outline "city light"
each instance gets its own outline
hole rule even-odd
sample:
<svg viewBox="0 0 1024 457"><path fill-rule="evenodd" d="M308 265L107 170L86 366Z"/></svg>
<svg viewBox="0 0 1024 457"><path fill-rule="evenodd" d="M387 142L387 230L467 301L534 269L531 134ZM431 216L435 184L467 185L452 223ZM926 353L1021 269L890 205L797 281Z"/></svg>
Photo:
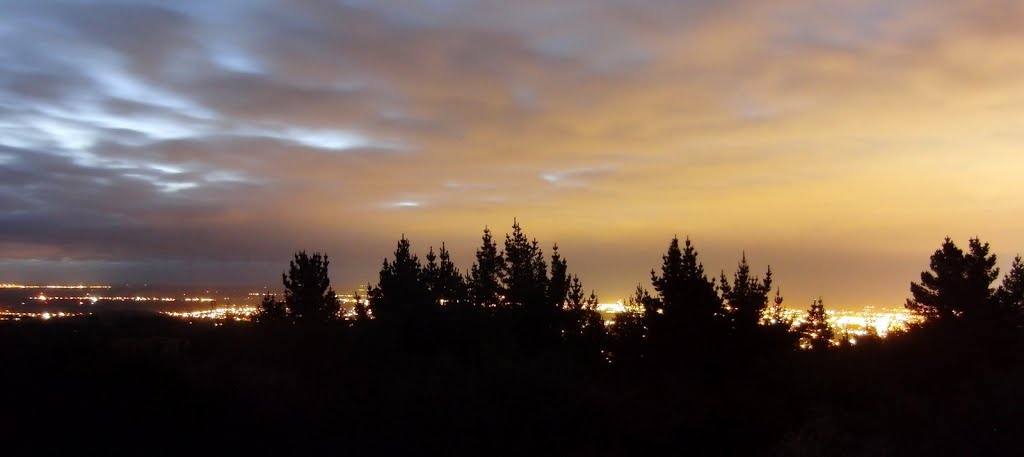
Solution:
<svg viewBox="0 0 1024 457"><path fill-rule="evenodd" d="M866 307L860 310L826 310L826 320L833 330L834 336L833 340L837 342L842 339L860 337L874 333L883 338L892 332L907 330L911 324L922 322L923 318L906 310ZM803 310L787 308L784 312L786 318L792 320L793 328L797 329L805 323L807 312Z"/></svg>
<svg viewBox="0 0 1024 457"><path fill-rule="evenodd" d="M603 303L599 304L595 307L595 311L604 314L616 314L621 313L626 311L625 303L622 299L614 303Z"/></svg>
<svg viewBox="0 0 1024 457"><path fill-rule="evenodd" d="M36 319L46 320L73 317L77 317L87 315L92 313L70 312L61 311L59 312L26 312L4 311L0 311L0 321L18 321Z"/></svg>
<svg viewBox="0 0 1024 457"><path fill-rule="evenodd" d="M842 339L850 338L851 344L855 344L856 338L865 336L873 333L882 338L895 331L907 330L910 325L924 321L922 317L903 309L896 309L865 307L859 310L826 310L826 320L833 330L834 337L833 341L837 343ZM595 310L603 315L606 325L614 325L616 315L627 310L623 300L613 303L604 303L597 305ZM807 311L803 309L784 308L783 313L784 318L792 323L792 329L798 329L805 323L807 316Z"/></svg>
<svg viewBox="0 0 1024 457"><path fill-rule="evenodd" d="M43 293L31 298L38 301L87 301L95 303L101 300L108 301L125 301L148 302L172 302L179 301L188 302L211 303L217 299L206 297L157 297L135 296L94 296L90 295L80 296L47 296Z"/></svg>
<svg viewBox="0 0 1024 457"><path fill-rule="evenodd" d="M160 314L177 318L207 320L220 320L229 319L237 321L246 321L251 320L253 315L257 312L257 307L253 306L239 306L235 307L225 307L202 310L197 310L181 312L165 311Z"/></svg>
<svg viewBox="0 0 1024 457"><path fill-rule="evenodd" d="M111 289L111 286L107 285L28 285L4 283L5 284L0 284L0 289Z"/></svg>

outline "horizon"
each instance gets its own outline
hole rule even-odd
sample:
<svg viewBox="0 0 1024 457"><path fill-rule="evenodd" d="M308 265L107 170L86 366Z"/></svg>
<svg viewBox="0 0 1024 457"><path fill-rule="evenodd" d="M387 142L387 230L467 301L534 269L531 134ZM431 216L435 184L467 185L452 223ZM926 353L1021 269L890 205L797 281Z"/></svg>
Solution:
<svg viewBox="0 0 1024 457"><path fill-rule="evenodd" d="M219 262L197 263L187 260L164 262L160 265L143 262L111 262L121 268L88 268L86 274L79 273L81 267L75 263L66 274L54 274L67 260L58 260L56 264L35 260L20 263L22 276L12 275L4 276L0 283L23 284L97 284L134 287L145 286L173 288L261 288L271 290L281 289L280 276L286 269L293 251L280 262ZM793 275L780 271L776 263L770 263L775 284L785 299L785 307L806 309L815 299L824 298L829 309L855 310L867 307L902 308L909 295L910 281L918 281L920 273L927 269L927 258L937 247L921 255L925 258L920 267L910 267L913 273L899 277L889 277L888 284L895 298L888 300L843 300L830 293L801 290L794 292L785 287L785 280ZM573 243L557 242L560 254L569 261L570 272L580 274L587 292L593 289L604 303L630 298L637 284L652 292L649 275L651 269L659 269L664 247L651 256L656 259L647 270L634 275L640 279L631 283L628 279L599 283L587 280L587 267L576 267L571 254ZM741 251L731 265L718 268L708 264L707 258L728 258L728 252L713 252L710 256L694 241L708 277L717 283L717 278L723 271L730 280L741 255L745 254L755 275L763 276L769 264L761 262L763 256ZM330 256L332 285L338 293L348 293L353 289L376 283L379 266L365 267L372 272L369 281L343 282L336 279L338 267L345 271L351 271L352 265L345 265L329 252L325 252ZM242 277L255 279L209 280L210 271L219 271L225 268L236 268ZM467 273L473 260L472 254L453 250L452 257L460 271ZM1015 254L1002 254L995 248L1001 278L1007 272ZM132 275L117 276L120 271L143 269L149 274L124 281ZM840 284L845 288L859 288L857 276L847 276L849 283ZM430 246L420 249L413 239L413 252L422 260ZM494 230L495 239L502 251L503 234ZM380 259L393 257L393 245ZM34 264L35 268L24 268L25 263ZM966 245L966 239L958 243L961 247ZM814 269L815 265L804 265L804 268ZM543 250L550 257L550 247ZM445 243L451 251L453 243ZM0 272L5 271L0 261ZM433 245L436 251L441 243ZM174 277L189 271L193 273ZM900 295L899 288L907 292Z"/></svg>
<svg viewBox="0 0 1024 457"><path fill-rule="evenodd" d="M377 281L378 267L404 233L420 258L445 241L459 270L469 270L484 227L490 227L500 245L516 218L549 256L555 242L573 272L605 301L628 297L638 283L650 290L650 277L673 235L692 238L709 277L732 273L743 252L759 277L770 266L788 307L806 307L819 296L840 309L901 305L947 235L963 248L971 236L991 244L1003 274L1024 247L1024 132L1019 125L1024 115L1024 4L1011 0L970 1L756 2L570 0L562 3L347 1L329 7L305 0L260 2L4 3L8 24L0 29L0 167L0 282L86 282L277 287L292 253L302 250L327 252L336 290Z"/></svg>

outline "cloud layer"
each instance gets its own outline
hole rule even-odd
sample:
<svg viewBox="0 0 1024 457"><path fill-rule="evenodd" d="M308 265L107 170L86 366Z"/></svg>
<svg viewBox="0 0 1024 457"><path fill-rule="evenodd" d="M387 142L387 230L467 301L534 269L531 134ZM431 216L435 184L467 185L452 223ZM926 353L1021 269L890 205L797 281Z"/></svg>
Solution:
<svg viewBox="0 0 1024 457"><path fill-rule="evenodd" d="M341 1L110 2L2 2L0 62L0 258L0 274L12 279L41 273L40 261L71 279L126 275L128 280L197 282L221 279L272 285L292 249L323 249L334 255L335 282L345 287L373 279L380 260L404 232L421 250L445 240L466 269L485 224L502 233L515 216L544 243L558 241L574 269L606 298L617 298L645 279L673 234L693 236L710 270L731 269L743 249L760 267L771 263L781 286L798 305L820 295L839 305L898 304L943 237L983 236L1006 260L1024 249L1024 126L1024 6L1014 0L970 1L592 1Z"/></svg>

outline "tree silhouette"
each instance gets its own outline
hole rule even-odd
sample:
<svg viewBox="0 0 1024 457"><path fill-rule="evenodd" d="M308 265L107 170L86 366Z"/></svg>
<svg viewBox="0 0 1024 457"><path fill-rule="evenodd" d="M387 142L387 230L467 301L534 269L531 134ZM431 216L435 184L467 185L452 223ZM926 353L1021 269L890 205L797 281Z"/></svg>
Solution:
<svg viewBox="0 0 1024 457"><path fill-rule="evenodd" d="M471 268L469 282L469 292L471 300L475 305L487 308L495 308L501 304L504 293L502 285L505 271L503 255L498 252L496 243L493 239L490 229L485 227L482 238L482 246L476 251L476 260Z"/></svg>
<svg viewBox="0 0 1024 457"><path fill-rule="evenodd" d="M999 269L995 267L996 255L989 255L989 243L982 244L978 238L972 238L969 243L969 252L964 253L948 236L941 247L930 257L930 271L921 272L921 283L911 282L911 291L913 298L907 300L906 307L918 314L930 319L948 320L961 317L971 319L993 319L995 314L994 291L989 285L998 278Z"/></svg>
<svg viewBox="0 0 1024 457"><path fill-rule="evenodd" d="M552 247L551 268L551 276L548 284L547 297L549 306L555 309L562 309L567 301L570 283L570 279L567 272L567 261L563 259L558 251L558 245L556 244Z"/></svg>
<svg viewBox="0 0 1024 457"><path fill-rule="evenodd" d="M584 301L582 285L578 277L569 274L567 270L567 262L558 251L558 245L554 244L551 260L551 276L548 282L547 299L547 307L553 310L559 332L564 336L570 337L579 335L583 332L585 315L582 310Z"/></svg>
<svg viewBox="0 0 1024 457"><path fill-rule="evenodd" d="M564 315L566 324L562 329L562 333L569 338L577 338L582 335L588 335L588 339L593 340L599 338L598 334L603 334L603 320L597 310L598 299L593 290L588 298L584 296L582 284L577 275L573 276L569 289L568 298L565 303Z"/></svg>
<svg viewBox="0 0 1024 457"><path fill-rule="evenodd" d="M358 291L353 294L354 300L354 308L353 306L354 316L356 321L367 321L370 317L368 308L364 302Z"/></svg>
<svg viewBox="0 0 1024 457"><path fill-rule="evenodd" d="M588 341L595 343L599 342L605 334L604 322L599 312L597 311L599 303L598 297L593 289L590 295L584 304L583 308L579 311L582 333Z"/></svg>
<svg viewBox="0 0 1024 457"><path fill-rule="evenodd" d="M410 242L404 235L397 243L393 261L384 260L379 276L379 283L369 290L371 312L375 319L386 321L405 321L421 319L431 312L436 305L430 301L430 293L424 280L424 271L417 256L411 252Z"/></svg>
<svg viewBox="0 0 1024 457"><path fill-rule="evenodd" d="M523 232L519 223L515 220L512 233L506 235L504 255L505 263L505 283L506 301L510 306L527 308L528 312L540 316L547 313L540 312L547 302L547 265L543 258L543 254L536 240L530 242Z"/></svg>
<svg viewBox="0 0 1024 457"><path fill-rule="evenodd" d="M284 302L277 300L275 295L267 293L263 297L257 308L255 319L258 323L281 322L288 319L288 313L287 308Z"/></svg>
<svg viewBox="0 0 1024 457"><path fill-rule="evenodd" d="M290 263L288 272L281 275L285 290L284 302L290 318L297 322L321 322L339 319L340 307L335 292L331 289L328 274L329 260L327 256L316 252L309 256L304 250L295 254L294 258Z"/></svg>
<svg viewBox="0 0 1024 457"><path fill-rule="evenodd" d="M785 307L783 306L784 298L781 294L781 290L777 289L771 305L767 310L764 317L763 323L770 326L775 325L783 325L788 328L792 325L792 320L787 317L785 313Z"/></svg>
<svg viewBox="0 0 1024 457"><path fill-rule="evenodd" d="M430 246L428 253L425 257L427 262L422 267L421 276L429 298L430 302L440 305L440 268L437 262L437 256L434 252L433 246Z"/></svg>
<svg viewBox="0 0 1024 457"><path fill-rule="evenodd" d="M700 339L709 332L722 312L722 303L715 289L714 283L705 276L703 265L698 261L698 254L688 237L685 242L685 249L680 250L678 237L673 237L663 258L662 272L660 276L652 269L651 274L652 285L658 294L657 300L648 300L646 314L649 321L648 326L652 337L657 340L682 336Z"/></svg>
<svg viewBox="0 0 1024 457"><path fill-rule="evenodd" d="M535 349L555 342L561 338L560 319L563 313L561 306L551 303L548 296L548 287L549 281L546 261L536 239L529 241L518 222L514 220L512 233L506 235L504 255L505 263L505 297L506 311L513 312L522 343L527 347Z"/></svg>
<svg viewBox="0 0 1024 457"><path fill-rule="evenodd" d="M833 330L827 320L827 314L823 304L823 300L819 298L813 302L807 313L806 322L801 326L802 342L804 346L814 350L821 350L826 349L830 346L833 336Z"/></svg>
<svg viewBox="0 0 1024 457"><path fill-rule="evenodd" d="M619 363L629 363L638 361L642 359L646 350L647 332L644 315L646 309L650 307L650 302L654 300L642 286L638 284L633 295L624 304L624 310L616 315L609 332L610 341L611 361Z"/></svg>
<svg viewBox="0 0 1024 457"><path fill-rule="evenodd" d="M779 289L777 289L771 305L766 308L761 321L761 333L767 338L761 341L769 351L785 351L795 349L799 341L799 335L793 332L793 320L787 316L783 305L784 299Z"/></svg>
<svg viewBox="0 0 1024 457"><path fill-rule="evenodd" d="M575 309L582 308L585 299L582 284L578 276L573 275L570 284L567 296L566 305L568 309Z"/></svg>
<svg viewBox="0 0 1024 457"><path fill-rule="evenodd" d="M436 281L432 287L439 302L447 306L464 306L468 301L466 280L460 273L451 259L450 254L443 242L439 252L439 258L440 262L436 277Z"/></svg>
<svg viewBox="0 0 1024 457"><path fill-rule="evenodd" d="M763 281L756 276L752 276L744 253L734 275L732 284L729 283L724 271L720 275L720 287L721 295L727 307L727 314L731 321L734 329L737 333L752 333L757 329L763 318L764 311L768 305L770 292L772 284L770 266Z"/></svg>
<svg viewBox="0 0 1024 457"><path fill-rule="evenodd" d="M996 297L1001 313L1003 313L1011 324L1017 326L1024 324L1024 263L1018 254L1015 258L1011 268L1004 278L996 293Z"/></svg>

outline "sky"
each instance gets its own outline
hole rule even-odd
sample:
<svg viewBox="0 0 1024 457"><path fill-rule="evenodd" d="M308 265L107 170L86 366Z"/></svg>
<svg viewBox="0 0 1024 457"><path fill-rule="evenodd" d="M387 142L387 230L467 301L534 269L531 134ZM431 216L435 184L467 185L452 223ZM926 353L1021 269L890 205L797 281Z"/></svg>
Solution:
<svg viewBox="0 0 1024 457"><path fill-rule="evenodd" d="M1004 269L1024 245L1024 3L1017 0L722 0L520 0L414 0L0 1L0 265L0 282L132 282L276 286L294 250L327 251L334 285L341 291L375 279L381 263L404 233L421 255L445 241L459 267L469 269L484 226L503 238L515 218L547 251L556 241L570 268L606 302L627 296L639 282L646 287L672 236L691 237L708 272L733 271L743 252L759 273L770 266L788 306L805 307L821 295L828 307L900 306L946 235L963 246L972 235L991 243Z"/></svg>

